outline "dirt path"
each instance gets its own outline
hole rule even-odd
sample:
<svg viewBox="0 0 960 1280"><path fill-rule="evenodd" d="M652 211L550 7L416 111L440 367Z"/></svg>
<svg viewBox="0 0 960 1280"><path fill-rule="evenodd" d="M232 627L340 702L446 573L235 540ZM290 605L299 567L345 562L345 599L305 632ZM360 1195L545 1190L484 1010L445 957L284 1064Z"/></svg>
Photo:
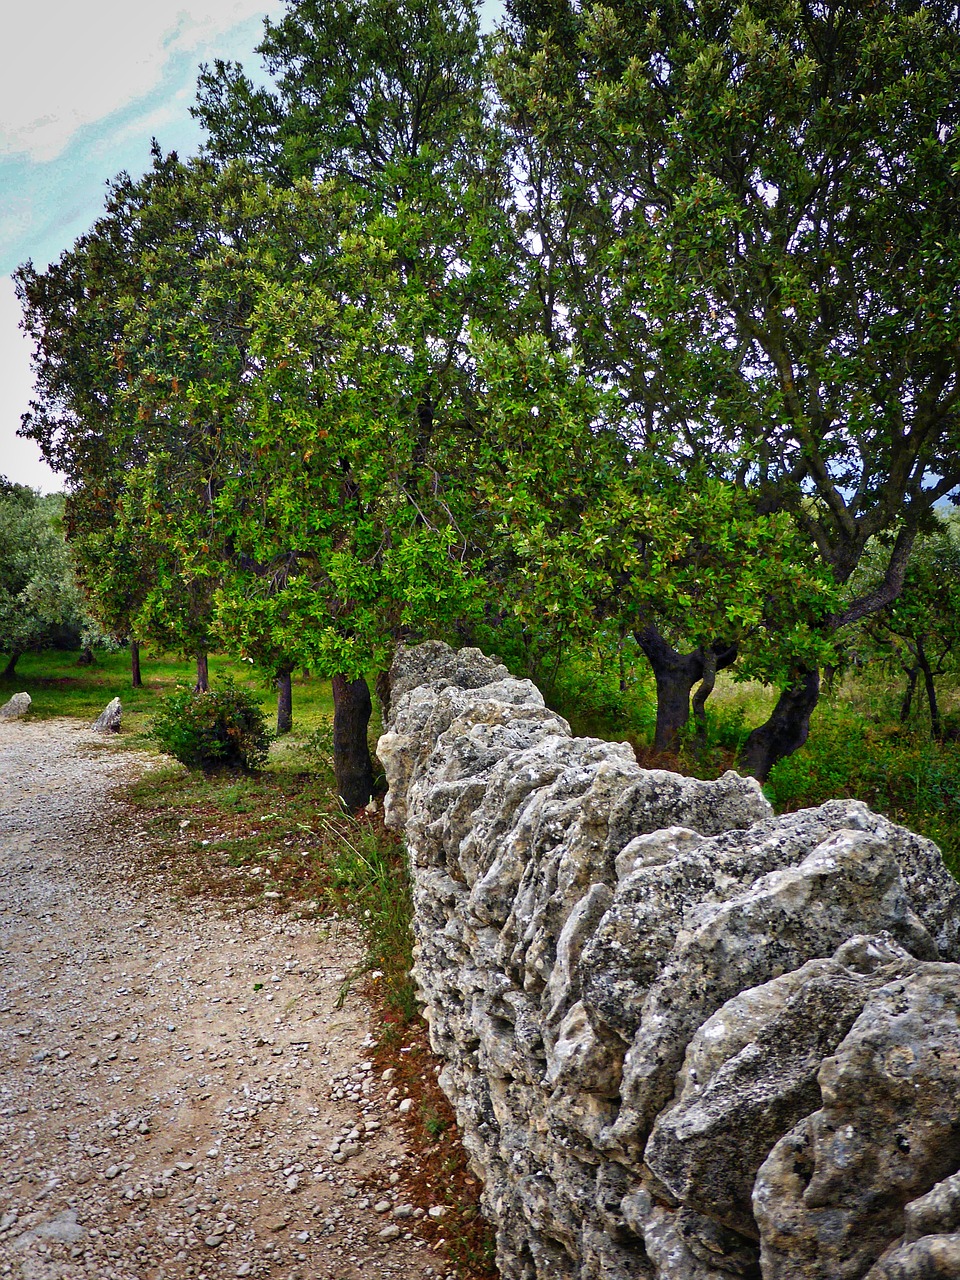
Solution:
<svg viewBox="0 0 960 1280"><path fill-rule="evenodd" d="M317 926L261 911L229 915L217 904L179 906L161 877L143 869L149 852L109 794L119 781L145 767L145 757L104 747L84 725L63 721L0 723L0 1273L24 1280L147 1280L239 1276L308 1280L438 1276L444 1268L416 1235L416 1216L403 1191L415 1162L392 1118L402 1100L369 1064L368 1015L355 996L337 1011L338 986L355 953L349 935L319 936Z"/></svg>

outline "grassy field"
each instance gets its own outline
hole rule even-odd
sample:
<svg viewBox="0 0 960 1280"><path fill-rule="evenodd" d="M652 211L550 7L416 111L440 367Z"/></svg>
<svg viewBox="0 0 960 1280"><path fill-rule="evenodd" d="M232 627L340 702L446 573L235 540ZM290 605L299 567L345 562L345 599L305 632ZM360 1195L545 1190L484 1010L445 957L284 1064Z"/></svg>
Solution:
<svg viewBox="0 0 960 1280"><path fill-rule="evenodd" d="M123 733L145 733L149 718L155 711L158 698L173 691L179 685L193 686L196 672L192 664L165 656L141 655L142 689L131 688L129 652L123 650L115 652L97 651L93 666L78 665L78 652L50 650L22 656L12 679L0 679L0 698L6 700L13 692L26 691L32 697L31 715L38 718L61 716L93 719L113 697L120 696L124 712ZM333 707L329 682L302 674L293 676L294 715L297 733L307 733L332 717ZM215 685L220 676L228 675L261 698L268 721L276 719L276 690L249 664L210 655L210 682Z"/></svg>

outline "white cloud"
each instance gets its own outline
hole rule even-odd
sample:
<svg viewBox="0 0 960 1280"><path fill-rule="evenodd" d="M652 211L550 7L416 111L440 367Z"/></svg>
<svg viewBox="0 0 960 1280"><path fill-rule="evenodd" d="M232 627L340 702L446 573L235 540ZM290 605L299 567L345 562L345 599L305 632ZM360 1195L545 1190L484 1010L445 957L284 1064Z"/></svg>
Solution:
<svg viewBox="0 0 960 1280"><path fill-rule="evenodd" d="M109 115L158 87L168 63L179 55L193 52L198 59L214 55L216 36L262 13L279 14L278 0L192 0L189 11L175 0L31 0L9 6L4 19L4 37L0 62L0 155L25 155L36 161L49 161L60 155L80 128Z"/></svg>
<svg viewBox="0 0 960 1280"><path fill-rule="evenodd" d="M20 416L28 407L32 385L30 363L31 347L25 335L18 328L21 316L20 307L15 295L12 281L7 276L0 279L0 476L49 492L63 488L63 482L42 461L38 447L31 441L19 439L15 434L20 424Z"/></svg>

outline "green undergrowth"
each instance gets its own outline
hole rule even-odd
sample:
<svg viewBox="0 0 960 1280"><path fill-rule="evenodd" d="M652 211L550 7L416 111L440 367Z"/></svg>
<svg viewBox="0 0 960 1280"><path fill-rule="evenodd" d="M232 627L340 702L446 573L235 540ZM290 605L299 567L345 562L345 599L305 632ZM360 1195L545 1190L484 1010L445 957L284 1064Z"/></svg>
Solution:
<svg viewBox="0 0 960 1280"><path fill-rule="evenodd" d="M548 705L568 720L575 736L598 737L610 740L629 740L641 743L652 739L656 718L656 708L653 681L634 654L620 668L620 655L601 653L584 648L572 651L562 663L539 674L535 679Z"/></svg>

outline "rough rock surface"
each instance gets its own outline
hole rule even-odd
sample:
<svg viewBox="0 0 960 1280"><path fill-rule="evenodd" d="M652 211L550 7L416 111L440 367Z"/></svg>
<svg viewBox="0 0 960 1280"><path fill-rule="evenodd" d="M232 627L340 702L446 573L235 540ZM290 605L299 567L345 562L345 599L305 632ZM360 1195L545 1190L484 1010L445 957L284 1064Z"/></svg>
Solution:
<svg viewBox="0 0 960 1280"><path fill-rule="evenodd" d="M453 1102L498 1235L498 1265L507 1280L721 1280L730 1276L890 1280L960 1274L960 1133L955 1104L960 1082L960 892L932 844L850 800L776 818L755 782L730 773L712 784L639 768L628 745L574 738L533 686L478 653L432 642L400 653L393 669L390 717L378 750L389 780L387 821L406 832L414 884L416 969L434 1047L447 1061L440 1081Z"/></svg>
<svg viewBox="0 0 960 1280"><path fill-rule="evenodd" d="M0 718L12 720L23 717L29 710L32 700L29 694L24 691L13 695L0 709Z"/></svg>
<svg viewBox="0 0 960 1280"><path fill-rule="evenodd" d="M122 710L121 700L117 697L110 701L91 726L92 730L101 733L119 733L121 728Z"/></svg>

